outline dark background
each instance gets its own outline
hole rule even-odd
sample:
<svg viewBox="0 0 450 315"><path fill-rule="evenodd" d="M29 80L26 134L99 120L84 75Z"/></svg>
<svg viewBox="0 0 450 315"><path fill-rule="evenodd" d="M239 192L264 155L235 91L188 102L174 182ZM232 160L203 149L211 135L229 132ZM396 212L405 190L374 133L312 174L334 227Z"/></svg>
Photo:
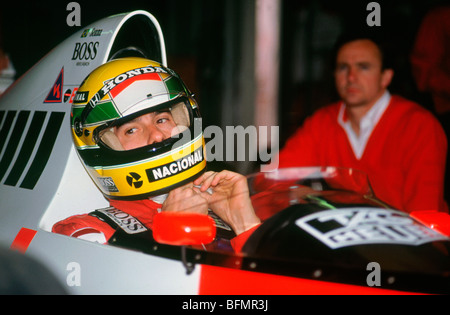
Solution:
<svg viewBox="0 0 450 315"><path fill-rule="evenodd" d="M68 1L7 1L2 2L0 10L1 44L10 57L19 77L55 46L80 28L109 15L140 9L146 10L157 18L164 33L169 66L179 72L199 101L205 125L250 125L253 119L241 110L245 107L253 107L251 102L243 104L241 95L254 93L251 73L242 73L243 69L253 69L242 64L254 38L251 26L254 19L255 0L173 0L77 1L81 7L81 27L69 27L66 22ZM369 13L366 9L369 0L320 1L281 0L281 25L279 99L278 107L281 145L300 123L317 108L337 99L334 87L330 59L334 41L343 30L367 28L366 18ZM395 44L395 75L390 91L420 102L423 106L431 108L428 96L417 92L410 70L409 54L419 25L426 11L444 1L415 1L397 0L393 1L377 1L381 7L381 26L376 28ZM234 97L239 100L235 102L224 102Z"/></svg>

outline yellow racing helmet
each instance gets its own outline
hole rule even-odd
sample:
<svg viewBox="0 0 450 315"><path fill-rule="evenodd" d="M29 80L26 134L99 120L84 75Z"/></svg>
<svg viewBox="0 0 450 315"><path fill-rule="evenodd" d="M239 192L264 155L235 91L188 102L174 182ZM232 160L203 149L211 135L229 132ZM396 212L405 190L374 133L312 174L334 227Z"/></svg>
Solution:
<svg viewBox="0 0 450 315"><path fill-rule="evenodd" d="M197 178L206 169L205 147L198 105L190 92L176 73L172 70L156 62L144 58L130 57L110 61L102 65L89 74L82 83L77 92L72 103L71 122L73 140L80 158L90 176L104 195L111 199L136 200L163 194ZM116 132L122 126L148 115L162 112L169 114L175 125L169 136L157 142L147 143L139 147L124 149L123 141Z"/></svg>

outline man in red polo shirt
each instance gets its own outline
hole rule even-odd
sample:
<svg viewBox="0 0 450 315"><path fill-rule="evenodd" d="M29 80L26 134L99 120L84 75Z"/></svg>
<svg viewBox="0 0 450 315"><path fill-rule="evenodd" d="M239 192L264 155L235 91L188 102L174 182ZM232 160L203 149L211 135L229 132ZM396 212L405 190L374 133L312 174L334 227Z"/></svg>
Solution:
<svg viewBox="0 0 450 315"><path fill-rule="evenodd" d="M394 74L393 70L386 67L384 55L381 46L377 44L376 40L362 37L353 37L341 42L337 49L335 73L335 84L342 101L332 104L320 109L305 122L288 140L279 155L279 167L306 166L336 166L356 168L367 173L376 196L393 207L408 212L416 210L430 210L449 211L443 196L443 187L447 146L447 139L440 124L432 114L419 105L396 95L391 95L387 89Z"/></svg>

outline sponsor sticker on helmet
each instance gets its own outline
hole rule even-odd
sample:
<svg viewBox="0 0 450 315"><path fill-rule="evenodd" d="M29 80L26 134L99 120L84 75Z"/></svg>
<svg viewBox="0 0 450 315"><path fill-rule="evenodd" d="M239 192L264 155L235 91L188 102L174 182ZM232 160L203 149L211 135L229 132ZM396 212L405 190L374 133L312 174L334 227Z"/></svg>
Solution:
<svg viewBox="0 0 450 315"><path fill-rule="evenodd" d="M112 178L113 177L97 177L101 186L110 192L119 192L119 191L114 182Z"/></svg>
<svg viewBox="0 0 450 315"><path fill-rule="evenodd" d="M129 186L132 187L137 188L141 188L143 184L143 182L140 175L134 172L130 172L126 177L126 180Z"/></svg>
<svg viewBox="0 0 450 315"><path fill-rule="evenodd" d="M81 91L83 92L78 92L76 93L74 98L73 101L74 104L86 103L88 101L89 91Z"/></svg>
<svg viewBox="0 0 450 315"><path fill-rule="evenodd" d="M449 240L445 236L417 222L405 214L395 211L385 209L371 208L342 208L344 209L327 210L311 214L296 220L296 225L310 234L329 247L333 249L349 246L384 243L410 245L416 246L424 243L441 240Z"/></svg>
<svg viewBox="0 0 450 315"><path fill-rule="evenodd" d="M171 163L166 164L161 166L146 170L147 175L150 182L156 181L165 178L175 175L192 167L193 167L203 161L204 157L203 156L203 149L204 148L200 147L191 154Z"/></svg>
<svg viewBox="0 0 450 315"><path fill-rule="evenodd" d="M145 66L147 67L143 67L127 71L127 72L119 74L119 75L111 79L106 81L101 89L102 93L102 95L106 95L108 93L115 87L126 80L127 80L136 76L155 73L166 73L168 72L164 69L160 67L154 66Z"/></svg>

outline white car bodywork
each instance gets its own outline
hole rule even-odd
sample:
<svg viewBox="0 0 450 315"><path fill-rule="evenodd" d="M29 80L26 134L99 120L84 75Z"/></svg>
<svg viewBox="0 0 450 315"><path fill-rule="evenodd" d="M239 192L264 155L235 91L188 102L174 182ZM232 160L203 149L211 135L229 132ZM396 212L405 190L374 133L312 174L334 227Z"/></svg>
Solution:
<svg viewBox="0 0 450 315"><path fill-rule="evenodd" d="M109 246L105 246L50 233L54 223L71 215L89 212L109 205L107 201L98 190L83 168L73 146L70 132L69 119L72 98L77 88L88 73L106 61L118 50L129 47L130 43L124 40L126 46L122 47L119 41L133 36L130 32L135 26L144 27L142 40L151 48L150 58L167 65L163 34L157 21L152 15L144 11L136 11L105 18L84 28L67 39L51 51L7 90L0 100L0 112L3 117L0 121L1 135L5 137L0 154L1 171L0 198L0 243L9 248L23 227L36 232L26 252L47 266L67 288L69 293L98 294L134 294L138 293L159 294L195 294L198 290L198 269L188 276L179 262ZM73 281L75 271L77 279Z"/></svg>

